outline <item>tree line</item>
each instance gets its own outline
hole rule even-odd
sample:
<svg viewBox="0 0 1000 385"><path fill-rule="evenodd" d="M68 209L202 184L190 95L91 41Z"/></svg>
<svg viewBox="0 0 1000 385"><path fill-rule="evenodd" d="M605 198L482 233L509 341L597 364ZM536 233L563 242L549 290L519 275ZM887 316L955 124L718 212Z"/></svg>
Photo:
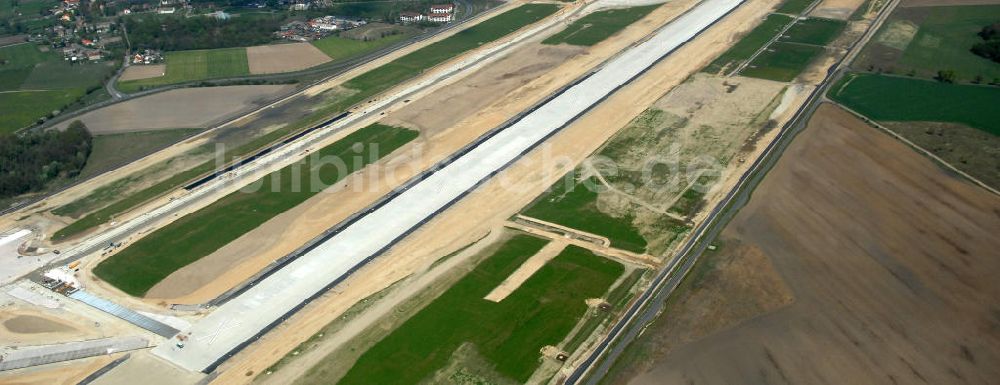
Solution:
<svg viewBox="0 0 1000 385"><path fill-rule="evenodd" d="M983 42L976 43L970 50L975 54L990 59L996 62L1000 63L1000 23L996 23L984 27L978 34L983 40Z"/></svg>
<svg viewBox="0 0 1000 385"><path fill-rule="evenodd" d="M0 136L0 198L8 198L40 190L48 183L58 178L74 178L84 167L92 149L92 137L82 122L74 121L66 130L36 130L23 135L11 134Z"/></svg>
<svg viewBox="0 0 1000 385"><path fill-rule="evenodd" d="M273 39L273 32L279 29L283 17L277 15L249 16L244 15L226 20L221 20L211 17L153 16L145 16L141 18L127 18L125 22L130 40L134 48L170 51L240 47L270 43Z"/></svg>

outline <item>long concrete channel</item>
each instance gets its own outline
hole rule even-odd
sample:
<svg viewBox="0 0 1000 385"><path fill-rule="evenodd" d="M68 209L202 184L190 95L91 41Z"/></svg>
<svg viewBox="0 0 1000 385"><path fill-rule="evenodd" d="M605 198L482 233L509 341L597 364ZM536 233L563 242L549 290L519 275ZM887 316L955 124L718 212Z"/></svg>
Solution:
<svg viewBox="0 0 1000 385"><path fill-rule="evenodd" d="M171 341L154 349L153 353L191 371L213 372L217 366L290 316L306 304L384 252L398 241L457 201L612 94L741 4L744 0L706 0L665 26L647 40L623 52L592 73L521 118L484 140L478 145L411 185L387 202L365 214L321 244L283 267L194 324Z"/></svg>

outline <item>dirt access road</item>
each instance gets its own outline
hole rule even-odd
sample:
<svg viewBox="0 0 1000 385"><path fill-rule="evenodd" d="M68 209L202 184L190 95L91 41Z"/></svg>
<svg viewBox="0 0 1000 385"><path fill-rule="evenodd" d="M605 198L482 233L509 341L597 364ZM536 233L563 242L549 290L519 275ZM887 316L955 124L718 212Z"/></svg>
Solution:
<svg viewBox="0 0 1000 385"><path fill-rule="evenodd" d="M1000 377L1000 310L1000 263L995 252L1000 246L1000 198L944 172L929 160L829 103L820 107L810 122L725 231L722 252L730 260L706 275L701 285L678 298L675 309L649 329L640 345L652 353L655 361L637 364L612 382L644 385L674 382L729 383L752 381L763 383L988 383ZM734 274L735 266L749 264L777 273ZM746 287L756 288L757 297L747 297ZM788 306L784 296L790 292L792 300Z"/></svg>

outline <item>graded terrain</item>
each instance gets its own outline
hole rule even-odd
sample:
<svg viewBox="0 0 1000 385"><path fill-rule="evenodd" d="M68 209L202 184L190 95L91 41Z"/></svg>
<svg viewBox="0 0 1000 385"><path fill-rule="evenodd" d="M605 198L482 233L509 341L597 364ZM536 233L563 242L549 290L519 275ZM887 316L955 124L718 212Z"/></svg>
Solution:
<svg viewBox="0 0 1000 385"><path fill-rule="evenodd" d="M604 383L657 384L666 382L725 383L752 381L762 383L985 383L1000 376L1000 368L993 364L1000 358L999 286L994 278L1000 271L1000 261L992 257L1000 244L1000 198L950 175L902 144L828 103L823 105L723 233L719 251L706 255L673 300L666 313L635 346L637 362L623 365Z"/></svg>

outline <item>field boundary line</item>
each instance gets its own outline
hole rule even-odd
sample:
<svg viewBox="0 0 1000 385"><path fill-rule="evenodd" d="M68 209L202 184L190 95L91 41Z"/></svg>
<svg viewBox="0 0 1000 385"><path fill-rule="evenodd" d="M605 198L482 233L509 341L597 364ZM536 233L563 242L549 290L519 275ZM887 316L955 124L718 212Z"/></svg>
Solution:
<svg viewBox="0 0 1000 385"><path fill-rule="evenodd" d="M859 118L869 125L881 130L910 147L930 158L936 163L961 176L993 194L1000 196L1000 191L997 190L971 175L959 169L952 164L948 162L889 128L862 114L844 105L834 101L829 102Z"/></svg>

